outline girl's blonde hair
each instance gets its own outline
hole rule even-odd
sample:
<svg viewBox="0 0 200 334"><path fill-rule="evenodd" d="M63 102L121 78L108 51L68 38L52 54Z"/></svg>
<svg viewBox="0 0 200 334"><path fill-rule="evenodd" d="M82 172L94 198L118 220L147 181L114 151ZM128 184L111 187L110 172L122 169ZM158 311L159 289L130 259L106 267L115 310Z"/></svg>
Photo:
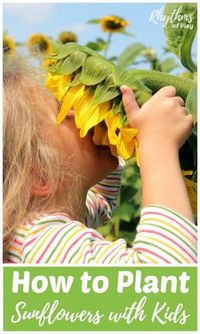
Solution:
<svg viewBox="0 0 200 334"><path fill-rule="evenodd" d="M45 137L45 126L53 127L57 126L46 116L50 110L55 107L56 102L54 98L38 80L38 74L28 65L21 59L14 59L13 57L5 61L4 67L3 78L4 93L3 97L4 107L4 131L3 135L4 147L3 158L4 164L3 168L4 194L4 261L6 261L9 243L14 236L14 232L19 224L28 218L32 219L40 212L48 212L51 203L51 210L63 210L55 201L54 198L58 181L62 184L64 178L72 172L69 161L64 167L57 149ZM33 196L31 190L32 178L37 179L38 184L42 184L47 181L51 187L51 194L46 197ZM67 211L76 218L75 209L77 205L71 193L71 199L66 197L67 207ZM77 184L78 177L73 177Z"/></svg>

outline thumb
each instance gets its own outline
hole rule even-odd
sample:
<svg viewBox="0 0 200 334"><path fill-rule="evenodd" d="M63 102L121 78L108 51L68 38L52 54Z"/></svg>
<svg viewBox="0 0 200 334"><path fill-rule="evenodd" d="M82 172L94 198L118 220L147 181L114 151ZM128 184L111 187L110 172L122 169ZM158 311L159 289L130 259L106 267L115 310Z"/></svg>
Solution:
<svg viewBox="0 0 200 334"><path fill-rule="evenodd" d="M134 118L140 110L140 108L137 103L134 93L130 87L124 85L120 87L120 89L122 93L122 100L127 116L128 121L131 126L133 126Z"/></svg>

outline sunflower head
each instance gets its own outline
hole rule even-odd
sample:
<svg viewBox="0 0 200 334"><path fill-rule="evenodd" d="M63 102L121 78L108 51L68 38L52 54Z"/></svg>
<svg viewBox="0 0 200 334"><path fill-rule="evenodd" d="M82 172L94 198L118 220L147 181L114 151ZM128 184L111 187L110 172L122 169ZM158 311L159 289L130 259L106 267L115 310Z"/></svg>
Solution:
<svg viewBox="0 0 200 334"><path fill-rule="evenodd" d="M14 41L12 37L4 36L3 39L3 54L10 55L14 55L16 50L15 42Z"/></svg>
<svg viewBox="0 0 200 334"><path fill-rule="evenodd" d="M49 54L53 53L53 46L51 41L46 35L42 34L32 34L29 38L26 44L27 46L27 47L32 54L35 55L39 53L45 54Z"/></svg>
<svg viewBox="0 0 200 334"><path fill-rule="evenodd" d="M60 33L58 37L59 39L62 43L63 44L65 44L71 42L77 42L78 40L78 39L77 35L72 32L68 31L64 31Z"/></svg>
<svg viewBox="0 0 200 334"><path fill-rule="evenodd" d="M61 47L57 55L50 57L56 61L48 69L50 73L46 83L47 88L51 91L60 103L61 107L57 117L57 124L61 123L65 118L70 109L74 110L76 126L80 129L80 137L85 137L89 131L94 132L93 136L93 140L96 145L104 145L109 146L112 154L127 159L133 156L138 156L136 150L137 150L136 139L137 130L130 128L127 122L126 115L123 105L121 92L119 88L122 84L126 84L135 91L137 100L143 104L152 94L151 90L138 81L127 71L114 65L101 56L96 52L86 47L80 46L76 43L68 43Z"/></svg>
<svg viewBox="0 0 200 334"><path fill-rule="evenodd" d="M100 25L103 31L111 33L120 32L124 31L124 30L128 24L128 22L122 18L118 17L119 16L115 16L109 15L111 16L106 16L100 19Z"/></svg>

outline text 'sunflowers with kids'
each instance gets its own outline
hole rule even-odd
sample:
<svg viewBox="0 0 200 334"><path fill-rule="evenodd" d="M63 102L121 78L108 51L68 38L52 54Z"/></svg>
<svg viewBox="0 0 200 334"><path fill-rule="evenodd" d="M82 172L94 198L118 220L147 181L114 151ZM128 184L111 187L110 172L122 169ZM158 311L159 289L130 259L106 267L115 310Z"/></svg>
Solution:
<svg viewBox="0 0 200 334"><path fill-rule="evenodd" d="M4 304L6 308L9 303L9 310L4 318L5 329L27 329L31 327L35 329L77 329L84 328L84 330L100 329L133 330L144 330L148 326L153 330L176 328L178 330L187 328L194 329L196 325L195 307L196 303L195 283L196 279L196 268L166 268L148 267L140 268L98 268L74 267L68 268L48 267L42 268L26 268L5 268L7 294L4 293Z"/></svg>

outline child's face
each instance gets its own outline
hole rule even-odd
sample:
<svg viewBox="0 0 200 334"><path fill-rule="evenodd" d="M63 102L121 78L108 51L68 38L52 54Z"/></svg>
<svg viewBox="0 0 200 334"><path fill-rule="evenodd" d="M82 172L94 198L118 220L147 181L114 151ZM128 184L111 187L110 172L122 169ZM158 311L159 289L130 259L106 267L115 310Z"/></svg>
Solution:
<svg viewBox="0 0 200 334"><path fill-rule="evenodd" d="M104 178L115 169L117 168L118 164L118 159L111 155L110 148L106 146L102 147L103 146L99 147L95 145L92 139L93 134L89 132L84 138L80 138L79 130L76 126L74 116L74 112L70 111L68 115L62 123L57 126L56 136L60 139L59 142L59 150L60 150L62 159L69 160L72 165L72 167L77 174L82 176L86 178L89 188L95 184L100 181ZM54 119L57 114L58 110L53 114Z"/></svg>

